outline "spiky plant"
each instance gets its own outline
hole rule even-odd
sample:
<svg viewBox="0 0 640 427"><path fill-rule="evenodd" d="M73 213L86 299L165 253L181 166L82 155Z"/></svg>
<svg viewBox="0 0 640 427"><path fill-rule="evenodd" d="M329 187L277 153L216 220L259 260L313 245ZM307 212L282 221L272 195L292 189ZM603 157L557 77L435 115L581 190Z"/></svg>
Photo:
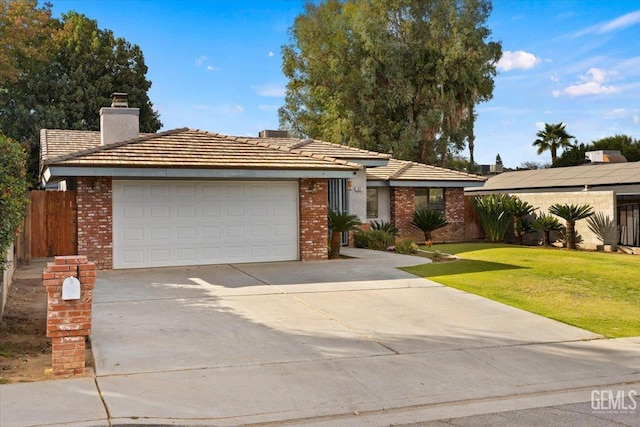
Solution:
<svg viewBox="0 0 640 427"><path fill-rule="evenodd" d="M547 247L551 246L550 235L551 231L558 231L562 229L562 226L556 217L548 214L542 214L532 222L531 227L536 230L542 231L543 235L543 245Z"/></svg>
<svg viewBox="0 0 640 427"><path fill-rule="evenodd" d="M328 226L331 231L330 250L330 259L340 259L340 253L341 243L342 237L342 233L355 230L358 230L361 223L357 215L351 215L343 212L329 211L328 218Z"/></svg>
<svg viewBox="0 0 640 427"><path fill-rule="evenodd" d="M567 249L571 250L576 248L576 240L575 225L577 221L587 218L593 214L593 210L592 207L586 204L582 205L564 204L554 204L549 208L549 212L552 214L560 217L566 221L567 239Z"/></svg>
<svg viewBox="0 0 640 427"><path fill-rule="evenodd" d="M507 206L512 197L504 194L491 194L489 195L477 196L472 199L472 204L477 212L487 240L491 242L499 242L503 240L507 228L511 222L511 216L507 210Z"/></svg>
<svg viewBox="0 0 640 427"><path fill-rule="evenodd" d="M425 244L431 246L431 233L435 230L446 226L448 223L443 213L439 211L423 208L415 211L410 223L423 232L425 240Z"/></svg>
<svg viewBox="0 0 640 427"><path fill-rule="evenodd" d="M383 221L379 221L375 220L370 222L370 229L373 230L378 230L382 231L387 232L394 236L394 237L398 235L399 231L396 227L395 227L389 222Z"/></svg>
<svg viewBox="0 0 640 427"><path fill-rule="evenodd" d="M526 217L534 212L537 208L533 207L530 203L526 202L515 196L512 196L506 205L506 210L513 218L513 228L516 244L521 245L523 244L524 235L530 231L530 227L524 227L524 225L529 223L524 221Z"/></svg>
<svg viewBox="0 0 640 427"><path fill-rule="evenodd" d="M611 244L611 238L614 234L616 227L615 221L614 221L608 216L601 212L599 212L594 214L587 218L588 227L598 238L604 245Z"/></svg>

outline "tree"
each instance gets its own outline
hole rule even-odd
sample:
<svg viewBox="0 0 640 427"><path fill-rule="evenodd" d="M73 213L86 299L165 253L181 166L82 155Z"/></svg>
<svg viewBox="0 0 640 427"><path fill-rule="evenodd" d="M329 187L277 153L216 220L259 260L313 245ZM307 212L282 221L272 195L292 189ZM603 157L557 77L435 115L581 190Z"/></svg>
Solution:
<svg viewBox="0 0 640 427"><path fill-rule="evenodd" d="M550 124L545 123L545 129L538 132L537 135L538 139L535 140L532 145L538 148L538 156L546 151L550 151L552 164L556 161L558 148L570 147L571 145L570 139L574 137L566 132L564 123Z"/></svg>
<svg viewBox="0 0 640 427"><path fill-rule="evenodd" d="M528 230L529 223L526 221L526 217L531 214L537 209L527 202L522 200L518 197L512 196L508 201L505 207L508 214L513 217L513 230L517 245L522 245L524 236Z"/></svg>
<svg viewBox="0 0 640 427"><path fill-rule="evenodd" d="M587 151L606 150L617 150L621 152L629 162L633 162L640 161L640 139L633 139L629 136L625 135L615 135L615 136L603 138L592 142Z"/></svg>
<svg viewBox="0 0 640 427"><path fill-rule="evenodd" d="M331 211L329 211L328 220L328 227L331 232L330 249L330 259L340 259L340 253L342 233L350 231L358 230L361 223L356 215L350 215L346 213Z"/></svg>
<svg viewBox="0 0 640 427"><path fill-rule="evenodd" d="M543 232L543 246L547 247L551 246L550 233L553 231L558 231L562 229L561 225L557 218L551 215L547 214L542 214L532 222L532 228Z"/></svg>
<svg viewBox="0 0 640 427"><path fill-rule="evenodd" d="M439 211L423 208L415 211L412 217L411 224L422 231L424 235L426 245L431 246L432 238L432 232L440 228L445 227L448 223L443 213Z"/></svg>
<svg viewBox="0 0 640 427"><path fill-rule="evenodd" d="M25 178L26 156L24 152L18 143L8 138L0 132L0 271L3 270L5 259L5 253L7 249L14 240L15 234L19 227L23 218L28 200L26 196L27 187Z"/></svg>
<svg viewBox="0 0 640 427"><path fill-rule="evenodd" d="M549 208L549 212L552 214L560 217L566 221L567 237L566 235L567 247L569 250L576 249L576 238L575 225L577 221L582 219L587 218L593 214L593 210L589 205L555 204Z"/></svg>
<svg viewBox="0 0 640 427"><path fill-rule="evenodd" d="M441 164L465 147L465 138L469 143L472 163L474 106L492 97L496 61L502 56L500 43L486 41L491 33L485 24L491 10L490 0L461 0L457 1L429 0L346 0L327 0L319 4L307 3L303 14L298 16L290 30L291 43L283 47L283 73L289 78L284 106L279 110L280 126L301 137L307 136L384 152L393 152L395 157Z"/></svg>
<svg viewBox="0 0 640 427"><path fill-rule="evenodd" d="M155 132L162 126L147 93L152 83L146 79L147 69L141 49L121 38L115 38L111 31L99 29L97 22L75 12L64 13L60 19L50 19L46 13L34 14L38 16L49 21L32 24L49 31L47 37L42 36L41 56L28 56L4 47L0 48L6 55L13 55L18 72L14 81L4 80L0 89L0 127L7 135L29 147L31 153L29 165L31 180L36 181L38 171L39 135L40 128L50 128L88 130L99 130L99 109L110 104L109 95L114 92L127 92L130 106L140 108L140 132ZM20 0L24 4L35 9L35 2Z"/></svg>

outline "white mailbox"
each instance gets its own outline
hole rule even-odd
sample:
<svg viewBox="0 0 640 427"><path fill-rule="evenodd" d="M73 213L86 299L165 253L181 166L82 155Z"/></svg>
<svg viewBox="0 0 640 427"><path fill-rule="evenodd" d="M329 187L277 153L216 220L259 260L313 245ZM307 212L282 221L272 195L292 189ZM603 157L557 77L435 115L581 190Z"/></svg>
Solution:
<svg viewBox="0 0 640 427"><path fill-rule="evenodd" d="M79 280L75 277L68 277L63 281L62 286L62 300L75 300L80 299L80 284Z"/></svg>

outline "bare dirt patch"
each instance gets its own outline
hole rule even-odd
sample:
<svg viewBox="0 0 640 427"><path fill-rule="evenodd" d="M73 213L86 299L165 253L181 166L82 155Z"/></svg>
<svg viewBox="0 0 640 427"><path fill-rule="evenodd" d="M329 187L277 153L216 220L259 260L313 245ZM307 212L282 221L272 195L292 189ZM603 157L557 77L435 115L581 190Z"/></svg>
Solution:
<svg viewBox="0 0 640 427"><path fill-rule="evenodd" d="M51 372L51 340L46 337L47 294L40 278L14 278L10 288L3 318L0 324L0 384L5 383L27 382L53 379ZM87 350L86 375L93 375L93 362L90 349ZM20 276L17 271L15 276Z"/></svg>

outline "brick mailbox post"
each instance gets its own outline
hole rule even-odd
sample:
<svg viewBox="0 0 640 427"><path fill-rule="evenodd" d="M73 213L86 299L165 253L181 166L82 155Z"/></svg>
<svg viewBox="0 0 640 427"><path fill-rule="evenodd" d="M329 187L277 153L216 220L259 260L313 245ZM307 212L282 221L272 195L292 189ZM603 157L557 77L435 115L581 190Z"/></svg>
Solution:
<svg viewBox="0 0 640 427"><path fill-rule="evenodd" d="M59 256L48 264L42 275L43 283L46 288L48 296L47 319L47 337L52 338L52 371L54 376L66 376L84 373L86 352L86 338L91 332L92 308L92 294L96 278L96 265L92 262L88 262L86 256Z"/></svg>

